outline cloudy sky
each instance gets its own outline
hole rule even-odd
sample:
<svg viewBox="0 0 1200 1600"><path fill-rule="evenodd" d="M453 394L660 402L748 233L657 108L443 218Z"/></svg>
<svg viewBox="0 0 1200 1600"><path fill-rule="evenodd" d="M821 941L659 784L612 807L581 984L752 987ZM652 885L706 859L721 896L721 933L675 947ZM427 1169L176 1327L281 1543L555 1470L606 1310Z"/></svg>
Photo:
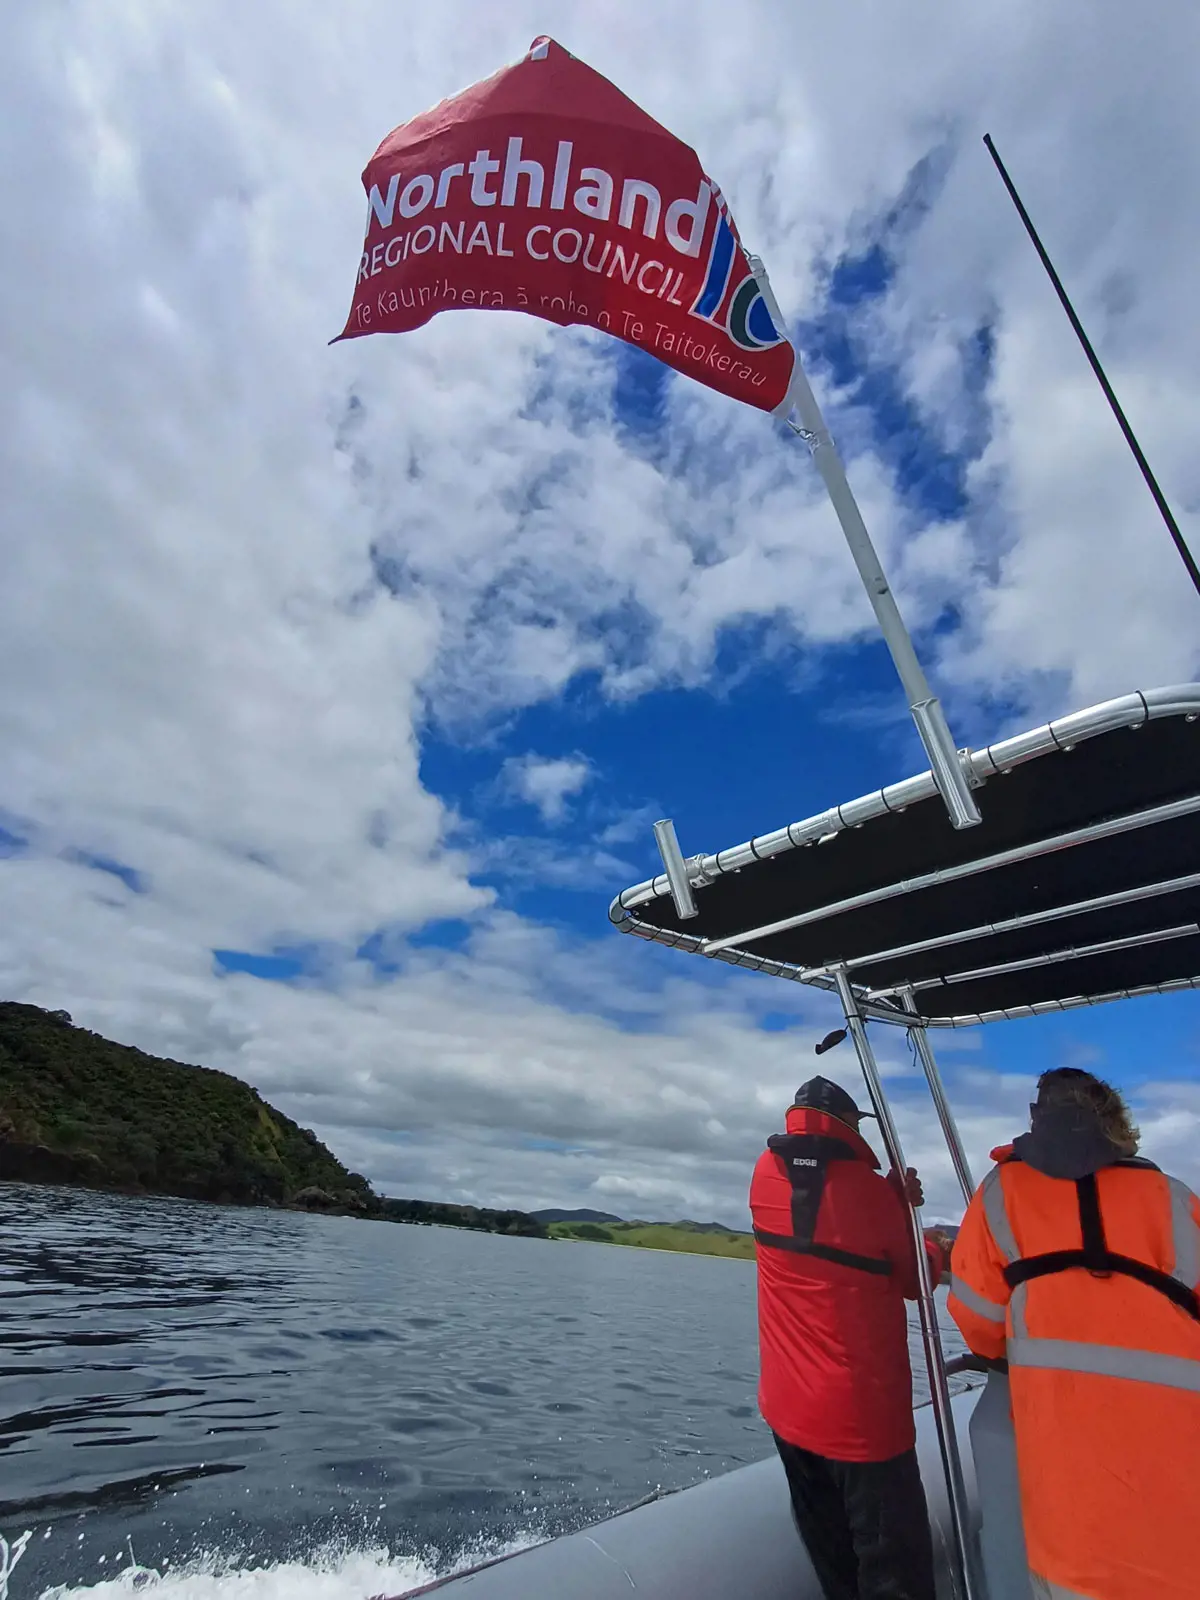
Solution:
<svg viewBox="0 0 1200 1600"><path fill-rule="evenodd" d="M1200 166L1194 109L1200 16L1192 7L1020 0L798 7L779 0L565 0L316 6L300 0L12 0L0 84L0 996L61 1008L110 1037L242 1075L388 1193L521 1205L592 1204L626 1215L713 1215L742 1225L748 1169L833 1019L828 1000L615 936L605 922L611 894L654 869L651 822L672 814L687 853L733 844L924 765L808 454L768 421L597 335L500 313L453 312L414 334L339 344L363 234L362 166L390 128L553 34L696 147L773 276L905 609L961 740L979 741L1126 690L1200 677L1200 608L979 140L990 130L1023 191L1193 546L1200 546L1200 324L1193 314ZM1200 1004L1190 995L951 1037L942 1058L974 1161L1019 1124L1034 1073L1049 1064L1096 1063L1133 1089L1149 1153L1200 1182ZM904 1135L943 1214L956 1197L902 1039L884 1053Z"/></svg>

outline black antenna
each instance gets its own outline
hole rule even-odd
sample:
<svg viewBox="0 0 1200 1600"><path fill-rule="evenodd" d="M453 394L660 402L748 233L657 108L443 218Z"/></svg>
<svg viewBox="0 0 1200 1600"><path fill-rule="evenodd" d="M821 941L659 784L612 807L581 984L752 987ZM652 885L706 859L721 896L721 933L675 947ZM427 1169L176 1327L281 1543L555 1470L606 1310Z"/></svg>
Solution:
<svg viewBox="0 0 1200 1600"><path fill-rule="evenodd" d="M1139 467L1196 590L1200 595L1200 570L1171 511L1061 282L990 136L984 134L984 141L1088 359Z"/></svg>

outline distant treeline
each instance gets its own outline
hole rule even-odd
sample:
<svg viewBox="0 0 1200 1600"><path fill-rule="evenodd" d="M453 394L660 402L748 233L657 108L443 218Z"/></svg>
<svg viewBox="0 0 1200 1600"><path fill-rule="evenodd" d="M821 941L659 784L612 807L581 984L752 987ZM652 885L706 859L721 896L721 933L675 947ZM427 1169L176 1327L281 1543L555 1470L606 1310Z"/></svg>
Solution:
<svg viewBox="0 0 1200 1600"><path fill-rule="evenodd" d="M533 1216L517 1210L498 1210L462 1205L414 1200L385 1198L379 1201L379 1215L387 1220L409 1223L432 1224L480 1230L517 1236L549 1238L548 1226Z"/></svg>

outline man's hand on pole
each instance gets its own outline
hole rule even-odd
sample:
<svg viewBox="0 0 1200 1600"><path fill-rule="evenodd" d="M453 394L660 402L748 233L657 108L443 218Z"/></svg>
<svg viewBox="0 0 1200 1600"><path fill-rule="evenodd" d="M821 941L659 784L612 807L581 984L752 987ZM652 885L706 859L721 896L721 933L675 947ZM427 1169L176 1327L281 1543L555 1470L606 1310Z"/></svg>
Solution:
<svg viewBox="0 0 1200 1600"><path fill-rule="evenodd" d="M908 1167L902 1180L895 1169L890 1172L888 1180L899 1195L912 1207L919 1208L924 1204L923 1186L915 1168Z"/></svg>
<svg viewBox="0 0 1200 1600"><path fill-rule="evenodd" d="M955 1233L942 1227L934 1226L923 1230L924 1239L935 1247L939 1261L936 1267L931 1263L936 1279L935 1287L948 1284L950 1280L950 1263ZM909 1206L915 1209L924 1205L923 1185L915 1169L908 1167L902 1180L895 1169L889 1172L888 1179L894 1190Z"/></svg>

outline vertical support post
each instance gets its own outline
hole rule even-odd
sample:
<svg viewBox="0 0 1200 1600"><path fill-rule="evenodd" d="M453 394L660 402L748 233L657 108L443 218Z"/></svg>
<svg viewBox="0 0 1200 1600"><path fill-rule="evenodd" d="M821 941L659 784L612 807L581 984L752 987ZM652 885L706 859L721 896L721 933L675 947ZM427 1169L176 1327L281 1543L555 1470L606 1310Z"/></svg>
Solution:
<svg viewBox="0 0 1200 1600"><path fill-rule="evenodd" d="M970 1555L970 1514L953 1420L928 1258L921 1226L914 1207L906 1205L909 1215L918 1271L918 1307L934 1414L950 1506L952 1545L950 1569L954 1591L959 1600L982 1600L973 1579ZM907 1168L858 1001L844 965L831 969L892 1168L903 1175Z"/></svg>
<svg viewBox="0 0 1200 1600"><path fill-rule="evenodd" d="M697 911L688 876L687 866L679 846L673 821L669 818L655 822L653 830L666 875L677 914L682 920L697 916Z"/></svg>
<svg viewBox="0 0 1200 1600"><path fill-rule="evenodd" d="M902 684L937 785L954 826L960 829L979 824L981 817L938 698L932 693L815 397L796 350L792 380L783 409L798 411L802 425L794 429L806 440L821 475ZM761 259L749 255L748 261L776 328L781 332L786 325Z"/></svg>
<svg viewBox="0 0 1200 1600"><path fill-rule="evenodd" d="M969 1204L976 1188L958 1129L949 1105L925 1025L920 1020L915 1020L907 1029L909 1039L921 1062L943 1133L965 1200ZM912 988L901 989L901 996L906 1010L916 1019L917 1009Z"/></svg>

